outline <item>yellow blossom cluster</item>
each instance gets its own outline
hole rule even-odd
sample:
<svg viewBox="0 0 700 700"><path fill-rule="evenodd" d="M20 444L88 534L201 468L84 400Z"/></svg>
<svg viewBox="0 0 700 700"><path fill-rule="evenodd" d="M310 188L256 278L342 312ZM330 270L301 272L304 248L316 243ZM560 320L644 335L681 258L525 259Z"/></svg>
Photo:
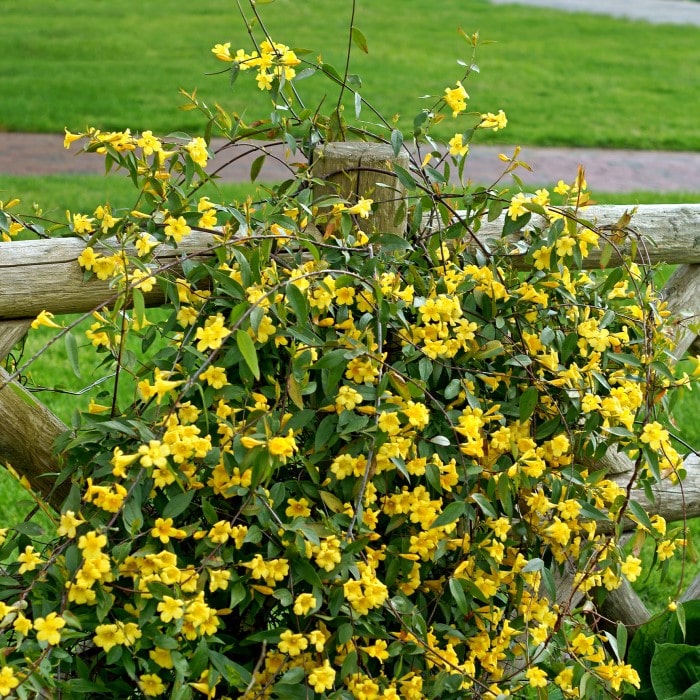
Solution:
<svg viewBox="0 0 700 700"><path fill-rule="evenodd" d="M248 54L242 49L238 49L235 54L231 54L231 43L216 44L211 50L217 59L227 62L235 62L242 71L253 69L257 70L256 80L260 90L272 90L273 80L280 80L291 81L296 75L296 68L301 62L293 50L286 45L265 39L260 44L259 49Z"/></svg>

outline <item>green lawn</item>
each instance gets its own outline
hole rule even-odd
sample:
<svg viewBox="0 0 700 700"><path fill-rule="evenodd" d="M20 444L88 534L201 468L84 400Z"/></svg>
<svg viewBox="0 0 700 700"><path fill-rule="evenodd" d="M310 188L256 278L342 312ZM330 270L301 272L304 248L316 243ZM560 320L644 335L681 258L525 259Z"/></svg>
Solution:
<svg viewBox="0 0 700 700"><path fill-rule="evenodd" d="M368 38L369 54L356 53L351 68L364 79L362 93L386 115L401 114L400 127L409 128L412 117L431 101L416 99L422 95L438 95L462 75L456 59L470 60L470 49L457 30L480 33L482 38L497 43L483 46L476 58L481 71L467 81L471 107L481 112L505 109L510 121L508 129L498 134L482 134L480 139L525 144L645 148L700 149L700 131L688 127L700 109L696 70L700 28L664 26L519 6L490 6L486 0L445 0L427 7L412 0L359 1L356 24ZM224 67L209 52L214 43L232 41L233 48L249 46L234 4L212 0L170 0L166 3L132 0L110 3L103 0L33 0L30 14L21 3L8 3L0 24L2 99L0 106L0 129L55 132L86 127L148 129L162 133L180 129L201 134L204 125L195 112L179 112L178 88L195 89L210 104L217 100L229 110L245 111L250 118L268 115L269 107L248 74L243 74L231 91L226 77L207 75ZM304 47L342 70L349 5L320 0L279 0L260 9L275 39L296 47ZM317 75L298 84L313 106L329 88ZM450 117L439 130L444 137L455 133L455 124ZM329 91L326 106L333 103L333 93Z"/></svg>
<svg viewBox="0 0 700 700"><path fill-rule="evenodd" d="M16 211L26 214L32 214L39 211L48 223L52 221L66 223L66 210L73 212L92 213L98 205L110 203L114 211L127 208L132 209L136 202L138 193L131 181L122 173L115 173L108 176L92 175L58 175L38 177L0 175L0 201L6 202L15 197L20 198L20 205ZM208 195L213 200L218 202L241 200L257 190L257 186L246 183L223 183L216 185L210 182L200 190L201 195Z"/></svg>

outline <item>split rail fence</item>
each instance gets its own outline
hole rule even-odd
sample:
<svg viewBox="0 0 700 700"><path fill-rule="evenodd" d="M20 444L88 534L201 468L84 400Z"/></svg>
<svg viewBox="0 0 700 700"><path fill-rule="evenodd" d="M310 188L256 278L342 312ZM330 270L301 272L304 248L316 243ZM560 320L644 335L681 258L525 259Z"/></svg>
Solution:
<svg viewBox="0 0 700 700"><path fill-rule="evenodd" d="M93 279L85 281L77 259L85 244L80 239L63 238L8 242L0 245L0 363L29 330L31 322L44 309L56 315L87 312L113 301L115 293L108 283ZM638 207L631 225L640 243L638 247L639 262L678 265L662 292L676 320L673 356L680 361L697 341L700 316L700 205L647 205ZM54 479L60 468L60 456L53 453L54 440L68 428L29 391L0 367L0 465L9 465L54 507L59 507L71 484L54 485ZM700 457L692 453L685 461L687 476L680 484L663 483L656 488L654 502L650 503L642 490L634 490L632 496L652 514L658 513L671 522L700 516ZM646 621L650 615L630 586L626 585L608 596L603 613L608 619L620 621L633 627ZM212 235L194 232L175 249L163 245L155 249L155 258L161 267L172 268L184 257L209 258L216 243ZM600 465L621 485L626 487L634 470L631 460L622 454L609 452ZM602 228L613 228L630 205L589 207L585 216ZM482 242L501 237L503 218L483 225L477 236ZM682 599L700 598L700 579L699 575L684 593ZM145 295L147 306L158 306L165 300L156 287L153 292ZM602 253L598 249L584 261L588 268L600 267ZM526 267L525 259L514 256L514 264L522 269ZM605 263L611 267L620 263L614 257Z"/></svg>

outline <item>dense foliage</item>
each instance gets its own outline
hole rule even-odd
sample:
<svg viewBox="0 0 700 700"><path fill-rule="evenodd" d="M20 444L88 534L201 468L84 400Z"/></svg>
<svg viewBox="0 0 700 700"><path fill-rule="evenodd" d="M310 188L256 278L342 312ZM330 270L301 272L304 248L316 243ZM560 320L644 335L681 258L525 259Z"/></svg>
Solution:
<svg viewBox="0 0 700 700"><path fill-rule="evenodd" d="M368 134L366 123L346 123L341 108L305 109L297 92L299 78L322 75L354 94L357 113L366 108L355 79L320 62L305 62L284 44L252 38L255 49L213 48L235 81L248 69L277 106L270 119L253 124L188 99L210 117L205 138L88 131L65 136L128 172L141 194L133 211L113 211L105 202L92 214L70 213L68 232L87 241L79 262L88 277L112 281L118 302L97 312L87 338L116 373L115 386L78 418L59 446L73 490L61 508L55 538L24 525L2 534L0 696L325 698L616 697L640 684L638 674L623 660L625 635L606 632L585 602L640 576L641 560L620 548L623 520L634 519L641 535L655 538L657 560L669 559L678 545L659 516L650 519L630 498L631 484L618 484L594 466L608 448L620 449L636 461L634 480L646 485L680 476L681 460L657 416L676 381L666 368L667 312L654 291L650 270L625 260L611 272L582 270L595 248L615 255L628 224L606 234L585 218L589 200L583 173L549 191L509 193L468 183L468 143L479 129L506 127L504 113L471 112L463 80L452 83L417 116L412 136L380 122L375 137L399 153L411 146L412 167L394 166L397 193L407 188L405 235L375 229L373 215L386 191L323 195L306 165L260 200L234 204L199 197L214 127L236 143L257 133L280 141L301 158L326 140ZM202 233L212 254L183 257L177 270L159 267L157 246L177 246ZM430 140L431 123L454 118L457 132L445 150ZM144 298L160 289L166 314L153 324ZM503 214L503 236L488 241L478 229ZM37 224L18 220L5 206L5 237ZM517 153L503 157L505 175L521 167ZM353 26L350 37L364 50L364 36ZM45 311L34 323L60 325ZM450 185L450 170L459 173L460 186Z"/></svg>

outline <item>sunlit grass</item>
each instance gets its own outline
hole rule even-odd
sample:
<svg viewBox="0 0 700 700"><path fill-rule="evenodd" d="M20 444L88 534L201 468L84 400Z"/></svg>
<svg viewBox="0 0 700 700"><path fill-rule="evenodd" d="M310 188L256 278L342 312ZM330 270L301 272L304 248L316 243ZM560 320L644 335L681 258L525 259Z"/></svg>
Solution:
<svg viewBox="0 0 700 700"><path fill-rule="evenodd" d="M511 122L503 134L482 133L483 140L528 144L700 150L700 131L689 127L689 115L700 113L700 93L695 86L700 27L657 25L535 7L492 6L485 0L447 0L427 6L404 0L359 3L355 24L366 35L370 53L354 52L350 69L364 80L360 93L390 119L396 113L401 129L410 129L413 117L464 74L456 60L471 62L471 50L458 30L471 34L478 31L485 42L475 57L480 70L466 81L471 108L478 112L505 110ZM197 113L180 111L179 88L194 90L210 105L219 101L226 109L244 112L249 121L270 115L269 96L258 91L250 74L242 74L231 90L227 76L211 75L225 67L209 51L215 43L231 41L234 47L248 48L247 36L233 2L173 0L148 7L135 0L96 3L85 0L33 0L30 14L22 3L7 3L0 26L3 60L0 72L6 98L0 104L0 129L54 132L91 126L106 129L203 132L204 122ZM260 10L275 40L311 51L304 57L314 62L318 55L343 73L350 5L320 0L278 0ZM338 92L319 75L297 85L312 109L322 100L330 112ZM450 138L465 122L448 118L436 132ZM355 113L350 93L345 116ZM377 122L367 107L360 118Z"/></svg>

